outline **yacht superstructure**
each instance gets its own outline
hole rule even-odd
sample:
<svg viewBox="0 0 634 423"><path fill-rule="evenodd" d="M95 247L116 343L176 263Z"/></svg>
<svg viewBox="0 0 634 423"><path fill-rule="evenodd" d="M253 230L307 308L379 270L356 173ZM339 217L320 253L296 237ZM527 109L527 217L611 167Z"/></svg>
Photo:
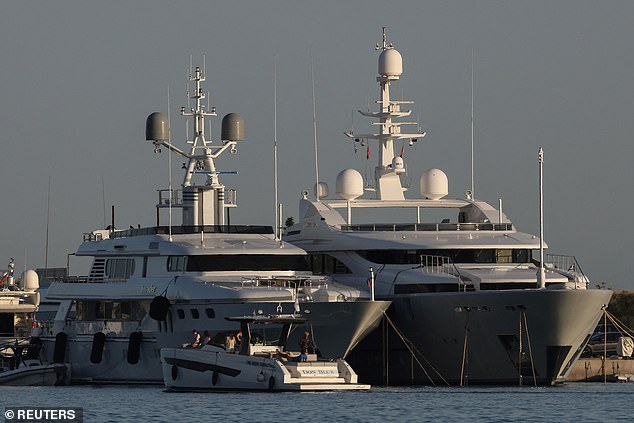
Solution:
<svg viewBox="0 0 634 423"><path fill-rule="evenodd" d="M316 183L314 200L305 191L299 207L299 223L289 228L284 239L310 252L313 272L334 276L339 281L367 291L371 286L378 298L393 301L389 314L400 337L384 328L375 332L349 359L364 381L374 383L473 383L516 384L524 378L529 383L550 384L563 379L586 343L611 295L611 291L588 289L589 282L573 256L547 255L542 266L533 257L533 251L540 248L540 238L518 231L504 213L467 192L465 199L447 199L448 179L443 170L432 168L420 177L420 198L406 198L401 179L406 170L402 156L394 153L394 143L398 140L412 144L426 135L421 130L406 134L400 126L418 123L401 121L412 113L401 108L414 102L393 100L390 96L390 84L399 80L403 70L401 54L388 43L384 28L382 45L376 44L380 51L377 82L380 86L379 110L360 113L375 120L376 133L358 134L351 131L345 134L358 145L377 142L379 151L373 186L355 169L345 169L336 178L336 198L329 197L327 184ZM376 369L377 355L384 364L382 374L370 373L366 369ZM537 276L541 266L544 270L544 285L540 288ZM407 214L404 222L394 223L395 214ZM360 223L358 217L372 214L374 220ZM373 193L375 198L362 197L365 191Z"/></svg>
<svg viewBox="0 0 634 423"><path fill-rule="evenodd" d="M39 285L39 278L36 272L32 270L26 270L17 281L14 276L15 270L15 262L13 258L10 258L6 271L2 272L0 279L0 341L14 341L18 338L29 337L34 319L34 314L38 307L40 302Z"/></svg>
<svg viewBox="0 0 634 423"><path fill-rule="evenodd" d="M215 108L204 107L205 96L201 84L205 79L204 70L198 67L190 71L190 80L194 85L190 98L194 105L189 109L181 108L181 115L192 117L194 137L186 142L192 147L186 152L171 144L167 117L158 111L147 118L146 138L153 142L155 153L164 147L188 161L181 190L159 190L156 226L118 230L112 224L110 228L86 233L75 255L93 259L88 276L68 278L52 283L46 293L47 301L60 303L54 321L41 322L40 335L46 360L54 363L71 362L73 382L116 383L163 383L159 351L163 347L175 347L191 340L193 330L207 331L218 339L236 328L225 317L239 315L283 313L301 313L308 318L291 336L291 342L296 341L304 330L313 331L320 340L317 351L328 356L343 357L377 324L390 302L371 302L357 289L337 284L327 277L313 275L308 269L306 252L274 237L272 228L264 226L224 224L227 208L236 207L235 196L221 182L215 160L226 151L235 152L244 135L244 123L239 115L231 113L222 119L221 145L214 145L205 135L205 118L216 115ZM181 225L172 224L172 209L182 209ZM169 225L159 225L160 211L169 210Z"/></svg>

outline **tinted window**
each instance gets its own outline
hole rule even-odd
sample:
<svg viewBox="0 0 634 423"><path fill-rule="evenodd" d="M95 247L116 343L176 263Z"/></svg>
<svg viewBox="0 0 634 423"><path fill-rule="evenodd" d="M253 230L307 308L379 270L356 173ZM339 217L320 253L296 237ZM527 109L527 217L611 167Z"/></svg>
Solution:
<svg viewBox="0 0 634 423"><path fill-rule="evenodd" d="M277 255L273 254L253 255L248 255L215 255L193 256L188 256L186 267L187 271L249 271L251 270L258 271L264 270L269 271L280 270L309 271L306 256L302 255Z"/></svg>

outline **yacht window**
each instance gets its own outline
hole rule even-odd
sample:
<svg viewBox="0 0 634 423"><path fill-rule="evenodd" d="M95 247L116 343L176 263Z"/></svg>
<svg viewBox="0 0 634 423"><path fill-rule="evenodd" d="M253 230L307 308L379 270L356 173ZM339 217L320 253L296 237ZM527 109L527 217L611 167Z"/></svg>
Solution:
<svg viewBox="0 0 634 423"><path fill-rule="evenodd" d="M311 271L316 274L320 275L325 274L342 274L351 273L350 269L346 265L336 258L329 255L323 254L312 254L310 257L310 263Z"/></svg>
<svg viewBox="0 0 634 423"><path fill-rule="evenodd" d="M528 249L425 249L423 250L361 250L357 253L367 260L374 263L381 264L420 264L425 262L425 257L433 256L440 257L448 257L455 263L527 263L531 261L531 251Z"/></svg>
<svg viewBox="0 0 634 423"><path fill-rule="evenodd" d="M111 279L127 279L134 273L135 263L134 259L108 259L106 262L106 276Z"/></svg>
<svg viewBox="0 0 634 423"><path fill-rule="evenodd" d="M214 309L210 308L208 308L205 310L208 318L211 319L215 318L215 313Z"/></svg>
<svg viewBox="0 0 634 423"><path fill-rule="evenodd" d="M122 320L130 320L132 315L131 310L131 304L127 302L122 302L124 303L120 303L121 317Z"/></svg>
<svg viewBox="0 0 634 423"><path fill-rule="evenodd" d="M308 271L307 256L303 255L260 254L253 255L241 254L236 255L201 255L189 256L187 259L186 270L195 272L212 271L270 271L279 270Z"/></svg>
<svg viewBox="0 0 634 423"><path fill-rule="evenodd" d="M199 311L197 309L193 308L191 310L191 315L193 319L199 319Z"/></svg>
<svg viewBox="0 0 634 423"><path fill-rule="evenodd" d="M168 272L184 272L187 267L187 256L169 256L168 261Z"/></svg>
<svg viewBox="0 0 634 423"><path fill-rule="evenodd" d="M513 250L509 249L497 249L496 252L496 262L499 263L512 263L513 261Z"/></svg>
<svg viewBox="0 0 634 423"><path fill-rule="evenodd" d="M179 319L184 319L185 317L185 315L184 310L180 309L177 309L177 314Z"/></svg>
<svg viewBox="0 0 634 423"><path fill-rule="evenodd" d="M103 320L130 320L132 316L131 309L131 305L129 302L109 301L92 301L88 302L77 302L76 307L77 319L82 321Z"/></svg>

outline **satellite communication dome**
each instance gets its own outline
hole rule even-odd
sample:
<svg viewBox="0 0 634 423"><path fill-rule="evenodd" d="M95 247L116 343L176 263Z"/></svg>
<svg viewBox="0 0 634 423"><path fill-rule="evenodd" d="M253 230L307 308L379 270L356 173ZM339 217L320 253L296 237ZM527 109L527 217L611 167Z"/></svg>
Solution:
<svg viewBox="0 0 634 423"><path fill-rule="evenodd" d="M353 200L362 195L363 193L363 179L361 174L354 169L345 169L338 174L336 181L336 193L340 198L348 200Z"/></svg>
<svg viewBox="0 0 634 423"><path fill-rule="evenodd" d="M431 200L439 200L448 194L448 179L446 175L442 170L433 168L426 171L420 176L420 194Z"/></svg>
<svg viewBox="0 0 634 423"><path fill-rule="evenodd" d="M404 163L403 158L399 156L395 156L392 161L392 168L395 170L403 170L404 168Z"/></svg>
<svg viewBox="0 0 634 423"><path fill-rule="evenodd" d="M159 140L169 140L169 125L167 117L163 113L159 112L154 112L147 117L146 124L146 140L158 141Z"/></svg>
<svg viewBox="0 0 634 423"><path fill-rule="evenodd" d="M320 182L316 184L315 183L314 190L315 197L321 198L325 198L328 197L329 193L329 189L327 183L323 182Z"/></svg>
<svg viewBox="0 0 634 423"><path fill-rule="evenodd" d="M242 117L238 114L234 113L229 113L223 117L222 123L221 134L221 140L232 141L240 141L244 140L244 121Z"/></svg>
<svg viewBox="0 0 634 423"><path fill-rule="evenodd" d="M36 291L39 287L39 278L36 272L32 270L26 270L22 276L22 283L24 291Z"/></svg>
<svg viewBox="0 0 634 423"><path fill-rule="evenodd" d="M385 50L380 54L379 59L379 75L388 76L400 76L403 72L402 55L395 49L391 48Z"/></svg>

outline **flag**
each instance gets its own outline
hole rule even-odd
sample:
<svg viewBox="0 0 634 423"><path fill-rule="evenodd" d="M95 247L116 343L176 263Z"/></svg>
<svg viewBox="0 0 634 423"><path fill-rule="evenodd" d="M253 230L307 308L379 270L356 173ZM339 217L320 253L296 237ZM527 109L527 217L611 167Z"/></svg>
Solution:
<svg viewBox="0 0 634 423"><path fill-rule="evenodd" d="M368 145L367 150L367 160L371 159L370 158L370 148Z"/></svg>
<svg viewBox="0 0 634 423"><path fill-rule="evenodd" d="M5 272L0 280L0 284L3 284L5 281L7 277L8 273L6 272Z"/></svg>
<svg viewBox="0 0 634 423"><path fill-rule="evenodd" d="M402 159L404 152L404 144L403 144L401 149L400 156Z"/></svg>

